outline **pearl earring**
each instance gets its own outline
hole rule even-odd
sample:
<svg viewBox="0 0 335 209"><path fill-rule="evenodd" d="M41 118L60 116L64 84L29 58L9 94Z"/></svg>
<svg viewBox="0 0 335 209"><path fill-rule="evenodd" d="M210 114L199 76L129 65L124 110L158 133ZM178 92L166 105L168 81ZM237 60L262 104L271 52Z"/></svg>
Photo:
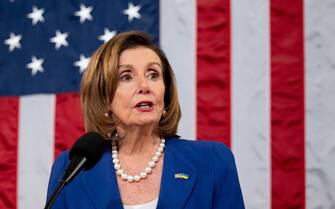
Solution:
<svg viewBox="0 0 335 209"><path fill-rule="evenodd" d="M104 115L106 117L111 117L112 113L111 111L107 111L109 112L105 112Z"/></svg>

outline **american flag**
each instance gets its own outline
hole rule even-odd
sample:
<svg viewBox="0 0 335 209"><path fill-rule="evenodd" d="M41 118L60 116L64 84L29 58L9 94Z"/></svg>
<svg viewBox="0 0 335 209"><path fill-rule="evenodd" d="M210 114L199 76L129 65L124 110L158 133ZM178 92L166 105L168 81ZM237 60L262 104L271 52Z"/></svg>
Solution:
<svg viewBox="0 0 335 209"><path fill-rule="evenodd" d="M250 209L335 209L335 83L334 40L335 0L314 1L310 0L255 0L251 1L235 0L132 0L95 1L83 0L48 0L1 0L0 7L0 208L10 208L29 209L42 208L45 202L47 182L54 157L67 148L84 132L78 94L80 80L91 54L96 48L119 32L133 30L148 32L167 54L176 74L183 115L178 134L185 138L219 140L230 146L235 156L246 207Z"/></svg>

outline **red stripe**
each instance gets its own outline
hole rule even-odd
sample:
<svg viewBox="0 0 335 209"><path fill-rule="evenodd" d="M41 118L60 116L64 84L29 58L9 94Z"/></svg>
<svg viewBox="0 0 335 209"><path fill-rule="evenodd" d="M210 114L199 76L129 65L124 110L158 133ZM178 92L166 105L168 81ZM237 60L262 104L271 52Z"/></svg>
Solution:
<svg viewBox="0 0 335 209"><path fill-rule="evenodd" d="M77 138L78 139L84 132L84 125L82 116L81 112L79 96L77 93L68 93L64 94L60 94L56 96L56 100L55 133L55 157L61 152L71 147Z"/></svg>
<svg viewBox="0 0 335 209"><path fill-rule="evenodd" d="M271 134L272 186L272 209L292 208L297 209L305 209L305 146L304 125L305 121L304 116L304 44L303 21L303 0L298 0L294 1L288 0L271 0L271 7L270 11L271 15Z"/></svg>
<svg viewBox="0 0 335 209"><path fill-rule="evenodd" d="M17 171L18 149L18 135L19 101L18 97L1 97L0 100L0 172L0 209L13 209L17 207Z"/></svg>
<svg viewBox="0 0 335 209"><path fill-rule="evenodd" d="M197 138L204 139L213 139L225 142L230 147L231 127L231 98L230 94L231 90L230 71L230 47L231 49L230 40L231 27L230 24L230 0L215 0L211 1L205 0L197 0L197 59Z"/></svg>

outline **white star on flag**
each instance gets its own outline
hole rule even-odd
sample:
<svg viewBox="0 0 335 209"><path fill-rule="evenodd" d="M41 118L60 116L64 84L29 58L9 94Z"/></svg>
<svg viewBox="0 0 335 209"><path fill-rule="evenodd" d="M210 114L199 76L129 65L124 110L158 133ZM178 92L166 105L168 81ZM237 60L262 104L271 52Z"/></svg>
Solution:
<svg viewBox="0 0 335 209"><path fill-rule="evenodd" d="M21 48L20 40L22 39L22 35L21 34L15 35L14 33L10 33L10 37L3 42L8 45L9 45L9 51L11 52L16 48Z"/></svg>
<svg viewBox="0 0 335 209"><path fill-rule="evenodd" d="M81 73L83 73L87 67L89 62L90 57L85 57L85 56L81 54L80 56L80 60L75 62L74 65L78 67L79 67L80 74Z"/></svg>
<svg viewBox="0 0 335 209"><path fill-rule="evenodd" d="M80 10L75 12L75 15L80 17L80 23L82 23L86 20L92 20L93 18L90 13L91 13L91 12L93 8L94 7L87 7L83 4L80 4Z"/></svg>
<svg viewBox="0 0 335 209"><path fill-rule="evenodd" d="M68 47L68 42L66 41L66 37L67 38L69 34L65 32L66 33L62 33L58 30L57 29L56 34L54 37L50 38L50 42L56 43L55 44L55 48L58 50L62 45L66 47L67 45Z"/></svg>
<svg viewBox="0 0 335 209"><path fill-rule="evenodd" d="M35 6L33 6L33 11L27 15L27 17L32 19L32 24L34 25L38 23L40 20L40 22L44 22L44 18L43 16L44 10L43 8L39 9Z"/></svg>
<svg viewBox="0 0 335 209"><path fill-rule="evenodd" d="M140 5L135 6L131 3L128 4L128 9L124 10L123 13L123 14L128 15L128 21L130 22L135 18L140 19L141 17L140 13L139 15L139 9L140 11L141 7Z"/></svg>
<svg viewBox="0 0 335 209"><path fill-rule="evenodd" d="M115 31L111 31L107 28L104 29L104 34L98 37L99 39L100 40L105 42L103 43L105 43L111 39L111 38L115 36L117 32Z"/></svg>
<svg viewBox="0 0 335 209"><path fill-rule="evenodd" d="M32 62L27 64L26 67L31 69L32 72L31 73L33 77L37 72L43 72L44 70L42 66L42 65L44 61L44 59L40 58L42 59L38 59L34 56L32 56Z"/></svg>

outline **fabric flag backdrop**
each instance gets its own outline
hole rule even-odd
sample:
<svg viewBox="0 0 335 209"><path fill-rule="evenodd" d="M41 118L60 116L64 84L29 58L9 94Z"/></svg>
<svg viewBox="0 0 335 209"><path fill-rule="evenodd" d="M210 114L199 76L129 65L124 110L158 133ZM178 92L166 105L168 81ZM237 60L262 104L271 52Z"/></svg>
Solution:
<svg viewBox="0 0 335 209"><path fill-rule="evenodd" d="M43 207L49 173L54 157L73 143L84 131L79 105L78 88L81 76L94 49L119 32L130 30L142 30L150 33L167 54L177 76L179 95L183 114L178 135L191 139L207 139L223 141L233 150L237 163L241 185L247 208L252 209L335 209L335 64L333 60L335 55L335 30L333 26L335 17L335 0L314 1L310 0L255 0L251 1L233 0L168 0L99 1L79 0L74 1L12 0L1 0L0 8L0 208L34 209Z"/></svg>

